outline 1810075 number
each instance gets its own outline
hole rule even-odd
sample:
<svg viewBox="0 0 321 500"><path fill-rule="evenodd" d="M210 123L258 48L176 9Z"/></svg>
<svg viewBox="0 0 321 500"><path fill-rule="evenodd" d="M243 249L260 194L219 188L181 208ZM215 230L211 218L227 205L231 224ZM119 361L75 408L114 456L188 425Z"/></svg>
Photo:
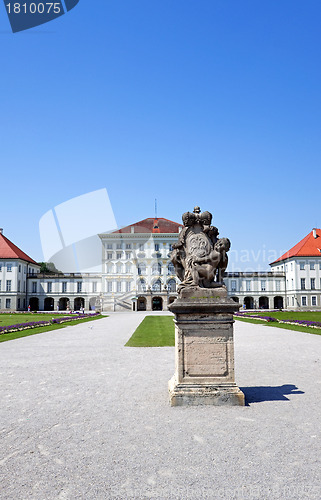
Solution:
<svg viewBox="0 0 321 500"><path fill-rule="evenodd" d="M7 9L9 14L48 14L51 12L57 14L61 13L61 4L57 2L58 3L45 2L47 3L29 3L31 4L15 2L6 4Z"/></svg>

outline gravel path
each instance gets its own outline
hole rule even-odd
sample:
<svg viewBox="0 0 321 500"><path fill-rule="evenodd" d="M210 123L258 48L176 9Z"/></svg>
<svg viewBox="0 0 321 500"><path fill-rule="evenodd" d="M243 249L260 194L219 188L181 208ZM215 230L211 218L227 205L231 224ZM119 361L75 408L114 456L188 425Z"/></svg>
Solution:
<svg viewBox="0 0 321 500"><path fill-rule="evenodd" d="M0 344L1 401L0 420L0 498L5 500L144 499L285 499L321 499L320 449L321 336L307 334L240 322L235 323L236 381L246 395L249 405L245 407L207 407L171 408L168 401L167 384L174 371L174 348L129 348L124 345L146 313L114 313L107 318Z"/></svg>

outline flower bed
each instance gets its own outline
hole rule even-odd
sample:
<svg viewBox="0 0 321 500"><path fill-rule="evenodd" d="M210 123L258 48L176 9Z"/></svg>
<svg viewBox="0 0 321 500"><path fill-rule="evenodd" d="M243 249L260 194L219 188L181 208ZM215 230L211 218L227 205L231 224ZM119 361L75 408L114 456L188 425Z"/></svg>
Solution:
<svg viewBox="0 0 321 500"><path fill-rule="evenodd" d="M234 313L234 315L240 317L253 319L257 319L268 322L276 322L282 324L282 323L296 325L304 326L309 327L321 329L321 322L315 321L304 320L284 319L277 319L270 316L256 315L252 314L248 314L241 312L236 312L238 313Z"/></svg>
<svg viewBox="0 0 321 500"><path fill-rule="evenodd" d="M0 327L0 335L2 334L14 332L29 329L52 325L53 324L57 324L88 318L93 317L99 315L99 313L95 313L91 314L79 314L71 316L66 316L55 318L50 319L52 320L44 321L35 321L26 323L22 323L4 326Z"/></svg>

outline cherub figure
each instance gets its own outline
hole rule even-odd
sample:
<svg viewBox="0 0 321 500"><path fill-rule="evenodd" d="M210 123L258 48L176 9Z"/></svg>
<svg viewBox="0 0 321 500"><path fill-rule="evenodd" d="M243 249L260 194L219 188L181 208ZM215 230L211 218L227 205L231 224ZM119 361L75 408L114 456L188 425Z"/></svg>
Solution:
<svg viewBox="0 0 321 500"><path fill-rule="evenodd" d="M198 257L192 256L190 262L190 272L193 281L190 285L208 288L218 287L221 282L228 263L228 258L226 253L230 247L230 242L226 237L221 239L217 240L212 251L208 254L202 257ZM215 281L217 270L218 272L217 281Z"/></svg>

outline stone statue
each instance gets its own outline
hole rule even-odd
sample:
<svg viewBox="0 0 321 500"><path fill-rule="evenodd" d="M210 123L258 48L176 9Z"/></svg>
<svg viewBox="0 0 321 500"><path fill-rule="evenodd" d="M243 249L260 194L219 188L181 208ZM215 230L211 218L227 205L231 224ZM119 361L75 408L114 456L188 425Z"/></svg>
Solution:
<svg viewBox="0 0 321 500"><path fill-rule="evenodd" d="M227 253L230 248L230 241L226 238L218 238L219 233L217 228L211 225L212 219L212 214L206 211L202 213L199 207L195 207L193 212L185 212L182 217L184 227L179 235L178 243L173 244L173 250L171 254L171 259L175 268L177 275L181 281L177 291L187 287L214 288L222 286L224 273L227 267L228 261Z"/></svg>

